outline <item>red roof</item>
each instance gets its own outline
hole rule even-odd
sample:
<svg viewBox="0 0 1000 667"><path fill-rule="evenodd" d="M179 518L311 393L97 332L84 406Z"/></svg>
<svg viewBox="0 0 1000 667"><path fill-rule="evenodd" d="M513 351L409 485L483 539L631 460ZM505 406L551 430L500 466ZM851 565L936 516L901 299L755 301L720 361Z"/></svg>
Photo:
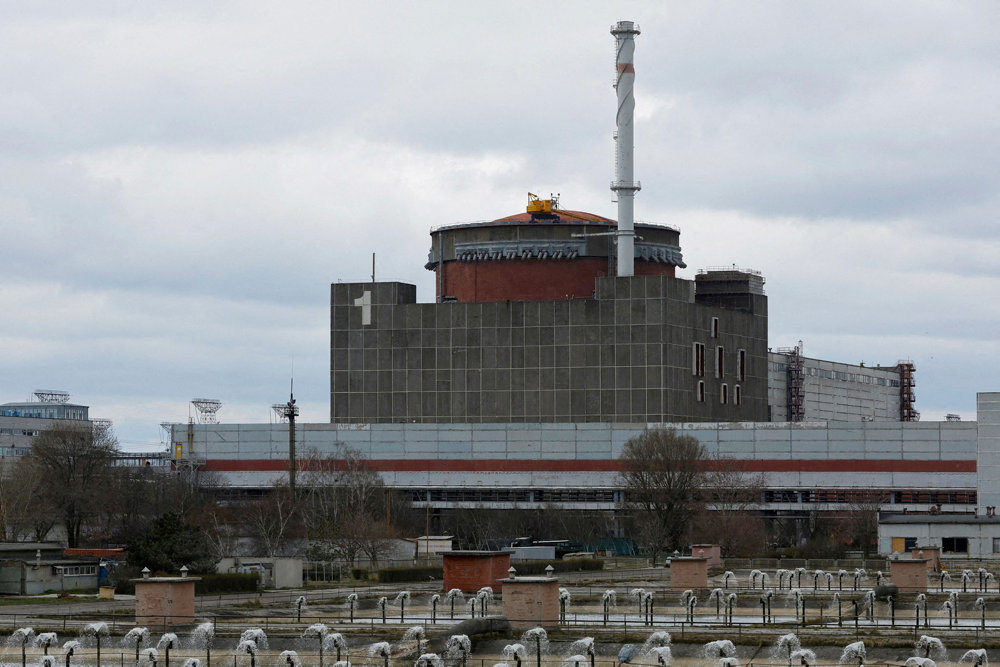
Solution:
<svg viewBox="0 0 1000 667"><path fill-rule="evenodd" d="M101 558L118 559L126 554L124 548L108 548L104 549L96 548L66 548L62 550L64 556L87 556Z"/></svg>
<svg viewBox="0 0 1000 667"><path fill-rule="evenodd" d="M542 216L536 216L535 223L544 223L548 222L557 223L594 222L609 224L616 224L616 221L592 213L560 209L553 210L554 218L549 218ZM509 222L532 222L532 214L525 212L520 213L498 219L492 222L506 223Z"/></svg>

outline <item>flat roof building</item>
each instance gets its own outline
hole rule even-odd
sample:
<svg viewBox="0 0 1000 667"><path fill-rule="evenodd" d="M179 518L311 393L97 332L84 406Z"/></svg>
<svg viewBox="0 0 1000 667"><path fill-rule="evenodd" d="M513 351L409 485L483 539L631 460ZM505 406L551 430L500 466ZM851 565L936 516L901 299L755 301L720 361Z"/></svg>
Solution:
<svg viewBox="0 0 1000 667"><path fill-rule="evenodd" d="M39 390L34 393L37 400L0 404L0 456L17 456L30 452L31 442L34 437L57 421L89 421L89 406L69 403L69 394L65 392Z"/></svg>
<svg viewBox="0 0 1000 667"><path fill-rule="evenodd" d="M891 367L851 364L805 357L800 344L791 348L780 348L768 351L768 408L770 421L842 420L847 421L918 421L920 415L915 409L914 378L915 368L911 361L902 361Z"/></svg>

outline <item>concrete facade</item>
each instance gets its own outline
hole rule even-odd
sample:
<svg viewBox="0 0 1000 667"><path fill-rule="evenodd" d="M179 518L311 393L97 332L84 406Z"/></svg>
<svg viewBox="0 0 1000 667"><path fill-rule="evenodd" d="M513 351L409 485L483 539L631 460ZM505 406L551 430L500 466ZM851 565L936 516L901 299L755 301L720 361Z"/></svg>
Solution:
<svg viewBox="0 0 1000 667"><path fill-rule="evenodd" d="M900 421L900 377L897 369L856 365L803 357L803 374L805 420L876 421ZM789 353L782 351L768 351L768 380L769 420L779 422L789 420L788 391L788 379Z"/></svg>
<svg viewBox="0 0 1000 667"><path fill-rule="evenodd" d="M957 515L953 514L927 515L898 514L880 516L878 532L878 553L888 554L893 552L893 538L917 544L916 551L925 545L935 546L941 549L940 558L945 564L950 559L985 558L1000 558L1000 517L975 514Z"/></svg>
<svg viewBox="0 0 1000 667"><path fill-rule="evenodd" d="M38 561L11 559L0 561L0 593L14 595L37 595L50 592L64 592L94 589L98 587L100 570L96 559L80 560Z"/></svg>
<svg viewBox="0 0 1000 667"><path fill-rule="evenodd" d="M980 506L997 508L1000 504L1000 392L977 393L977 428L978 438L977 461L977 484L980 491Z"/></svg>
<svg viewBox="0 0 1000 667"><path fill-rule="evenodd" d="M344 446L357 450L380 475L389 487L410 491L414 500L433 509L461 507L513 508L552 505L581 510L614 510L619 500L618 460L625 442L653 424L297 424L297 451L315 450L319 456L337 456ZM744 463L745 469L766 474L765 509L780 511L811 511L850 508L855 494L879 488L888 494L890 507L921 512L939 504L943 511L970 511L976 507L977 428L975 422L924 422L688 423L668 425L701 441L710 456L725 456ZM232 487L267 488L286 473L288 452L287 425L247 424L177 425L173 429L173 437L185 440L190 430L193 456Z"/></svg>
<svg viewBox="0 0 1000 667"><path fill-rule="evenodd" d="M19 456L30 453L33 438L43 431L62 421L87 422L88 406L38 403L29 403L0 404L0 456ZM82 419L68 415L83 415Z"/></svg>
<svg viewBox="0 0 1000 667"><path fill-rule="evenodd" d="M963 515L947 514L948 508L934 506L928 515L898 514L882 514L879 519L878 538L879 552L885 554L907 551L935 562L938 557L945 561L950 558L1000 558L1000 517L995 513L1000 496L1000 406L1000 392L977 393L976 454L976 507L972 513Z"/></svg>
<svg viewBox="0 0 1000 667"><path fill-rule="evenodd" d="M699 303L694 282L656 275L625 278L596 278L594 298L480 303L416 303L415 286L401 283L342 283L331 285L331 423L540 423L699 421L765 421L767 414L767 308L764 294L743 295L746 310Z"/></svg>
<svg viewBox="0 0 1000 667"><path fill-rule="evenodd" d="M221 559L216 566L216 571L220 573L254 573L260 575L260 586L266 588L300 588L303 584L303 560L298 558L260 557L231 557Z"/></svg>
<svg viewBox="0 0 1000 667"><path fill-rule="evenodd" d="M44 430L48 428L55 422L51 419L29 417L0 415L0 456L21 456L30 452L32 439Z"/></svg>

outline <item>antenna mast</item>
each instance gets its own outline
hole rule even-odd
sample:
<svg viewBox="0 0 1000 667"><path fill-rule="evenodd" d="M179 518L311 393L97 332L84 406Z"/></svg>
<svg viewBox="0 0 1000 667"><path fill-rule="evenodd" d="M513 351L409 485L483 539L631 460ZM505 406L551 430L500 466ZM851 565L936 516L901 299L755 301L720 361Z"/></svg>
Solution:
<svg viewBox="0 0 1000 667"><path fill-rule="evenodd" d="M198 423L203 424L218 424L217 412L221 409L222 405L221 401L216 399L195 398L190 401L195 407L198 413L197 418Z"/></svg>
<svg viewBox="0 0 1000 667"><path fill-rule="evenodd" d="M294 398L294 379L292 378L290 382L290 397L288 402L283 405L275 403L272 407L279 415L283 420L287 420L289 425L289 485L290 493L294 499L296 491L296 484L295 479L297 466L296 462L295 439L295 418L299 413L299 409Z"/></svg>
<svg viewBox="0 0 1000 667"><path fill-rule="evenodd" d="M70 394L64 391L46 390L37 390L33 393L40 402L47 403L64 404L68 402L70 398Z"/></svg>

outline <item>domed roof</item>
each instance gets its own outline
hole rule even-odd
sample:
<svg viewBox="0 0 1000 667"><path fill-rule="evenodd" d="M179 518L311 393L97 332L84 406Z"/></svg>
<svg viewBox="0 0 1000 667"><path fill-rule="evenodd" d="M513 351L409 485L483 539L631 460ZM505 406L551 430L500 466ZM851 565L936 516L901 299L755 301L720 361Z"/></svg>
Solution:
<svg viewBox="0 0 1000 667"><path fill-rule="evenodd" d="M590 222L615 225L617 221L601 216L587 212L559 209L555 209L550 213L543 214L524 212L496 219L493 223L571 223Z"/></svg>

